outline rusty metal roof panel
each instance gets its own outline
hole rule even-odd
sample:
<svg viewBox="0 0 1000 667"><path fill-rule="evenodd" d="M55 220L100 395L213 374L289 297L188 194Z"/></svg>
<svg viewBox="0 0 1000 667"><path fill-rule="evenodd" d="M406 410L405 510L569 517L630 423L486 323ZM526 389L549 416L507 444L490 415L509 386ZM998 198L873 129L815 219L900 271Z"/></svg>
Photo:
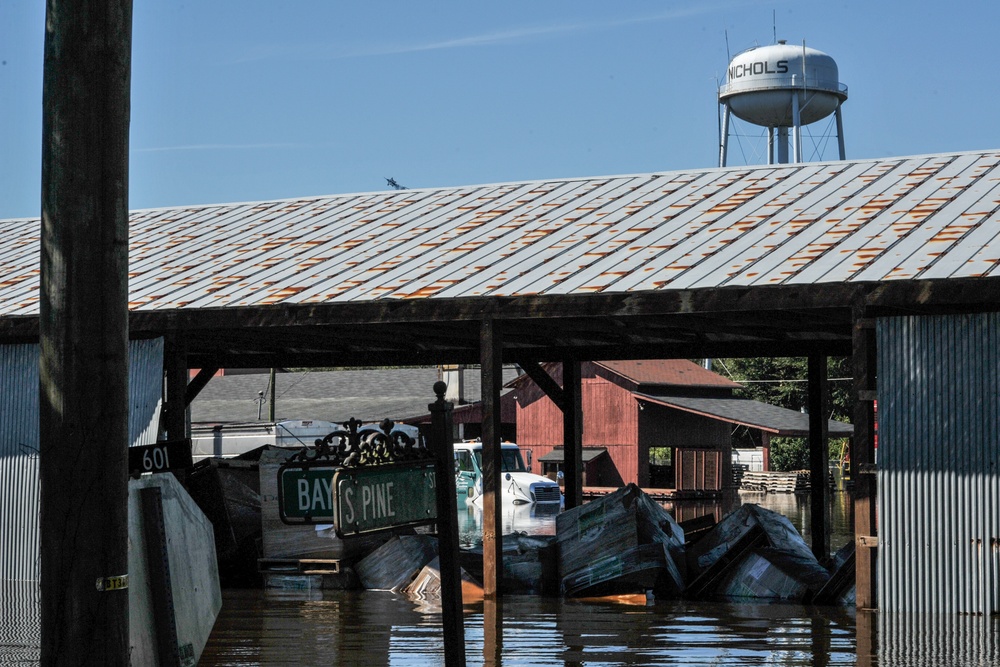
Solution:
<svg viewBox="0 0 1000 667"><path fill-rule="evenodd" d="M988 276L1000 276L1000 150L954 154L537 181L135 211L131 215L130 308L141 310L407 299L697 289L717 287ZM38 309L39 220L0 220L0 315L36 314Z"/></svg>

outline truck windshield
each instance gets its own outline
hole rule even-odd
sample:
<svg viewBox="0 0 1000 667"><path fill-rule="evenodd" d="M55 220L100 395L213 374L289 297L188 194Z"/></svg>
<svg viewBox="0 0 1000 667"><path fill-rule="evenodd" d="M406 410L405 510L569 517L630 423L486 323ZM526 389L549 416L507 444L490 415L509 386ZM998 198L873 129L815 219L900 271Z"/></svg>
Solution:
<svg viewBox="0 0 1000 667"><path fill-rule="evenodd" d="M519 449L502 449L501 454L501 472L527 472ZM475 450L476 459L480 470L482 470L482 450Z"/></svg>

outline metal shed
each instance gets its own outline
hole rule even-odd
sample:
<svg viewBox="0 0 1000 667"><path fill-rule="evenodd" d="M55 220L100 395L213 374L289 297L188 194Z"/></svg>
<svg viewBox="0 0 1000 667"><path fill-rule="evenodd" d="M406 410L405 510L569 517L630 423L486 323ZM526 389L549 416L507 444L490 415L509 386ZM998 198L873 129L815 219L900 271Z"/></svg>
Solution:
<svg viewBox="0 0 1000 667"><path fill-rule="evenodd" d="M825 383L819 360L832 355L853 356L856 397L854 461L857 465L858 605L874 605L875 498L872 401L876 396L876 323L891 317L943 316L1000 311L1000 150L913 157L553 180L318 197L281 201L136 211L131 215L129 327L133 338L164 337L169 405L188 403L211 374L187 383L187 368L481 363L485 399L499 394L501 360L528 366L544 360L576 364L588 360L773 355L810 357L814 400L820 401ZM0 220L0 343L34 342L38 335L38 220ZM566 409L566 441L578 447L579 378L570 373L563 387L547 387ZM814 442L823 441L823 426L818 419L811 426ZM173 409L168 432L183 428ZM980 352L970 347L964 352L972 363ZM882 435L883 456L894 440ZM569 470L580 463L567 456Z"/></svg>

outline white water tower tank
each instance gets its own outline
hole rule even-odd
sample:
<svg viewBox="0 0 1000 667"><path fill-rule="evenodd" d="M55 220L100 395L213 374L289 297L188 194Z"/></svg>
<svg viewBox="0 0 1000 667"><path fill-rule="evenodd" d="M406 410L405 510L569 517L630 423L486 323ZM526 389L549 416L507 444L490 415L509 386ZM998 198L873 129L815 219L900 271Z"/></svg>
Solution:
<svg viewBox="0 0 1000 667"><path fill-rule="evenodd" d="M719 101L724 107L724 135L728 135L729 113L745 121L769 129L769 162L775 160L774 149L778 151L777 162L787 162L788 129L792 129L795 142L795 162L801 161L801 126L810 124L836 114L841 159L845 159L840 105L847 99L847 87L840 82L837 64L831 56L806 46L793 46L781 41L774 45L751 48L735 56L729 65L725 82L719 90ZM720 165L724 167L727 137L723 135Z"/></svg>

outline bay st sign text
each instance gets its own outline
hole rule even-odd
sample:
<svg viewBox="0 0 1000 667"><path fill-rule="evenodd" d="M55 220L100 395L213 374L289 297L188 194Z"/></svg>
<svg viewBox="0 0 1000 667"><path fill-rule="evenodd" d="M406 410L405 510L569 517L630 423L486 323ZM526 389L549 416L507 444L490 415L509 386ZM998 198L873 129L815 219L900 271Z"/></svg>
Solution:
<svg viewBox="0 0 1000 667"><path fill-rule="evenodd" d="M287 466L279 469L279 510L282 521L289 524L332 523L341 537L399 527L433 523L437 516L434 465L431 460L417 463L401 463L353 468L310 466Z"/></svg>

